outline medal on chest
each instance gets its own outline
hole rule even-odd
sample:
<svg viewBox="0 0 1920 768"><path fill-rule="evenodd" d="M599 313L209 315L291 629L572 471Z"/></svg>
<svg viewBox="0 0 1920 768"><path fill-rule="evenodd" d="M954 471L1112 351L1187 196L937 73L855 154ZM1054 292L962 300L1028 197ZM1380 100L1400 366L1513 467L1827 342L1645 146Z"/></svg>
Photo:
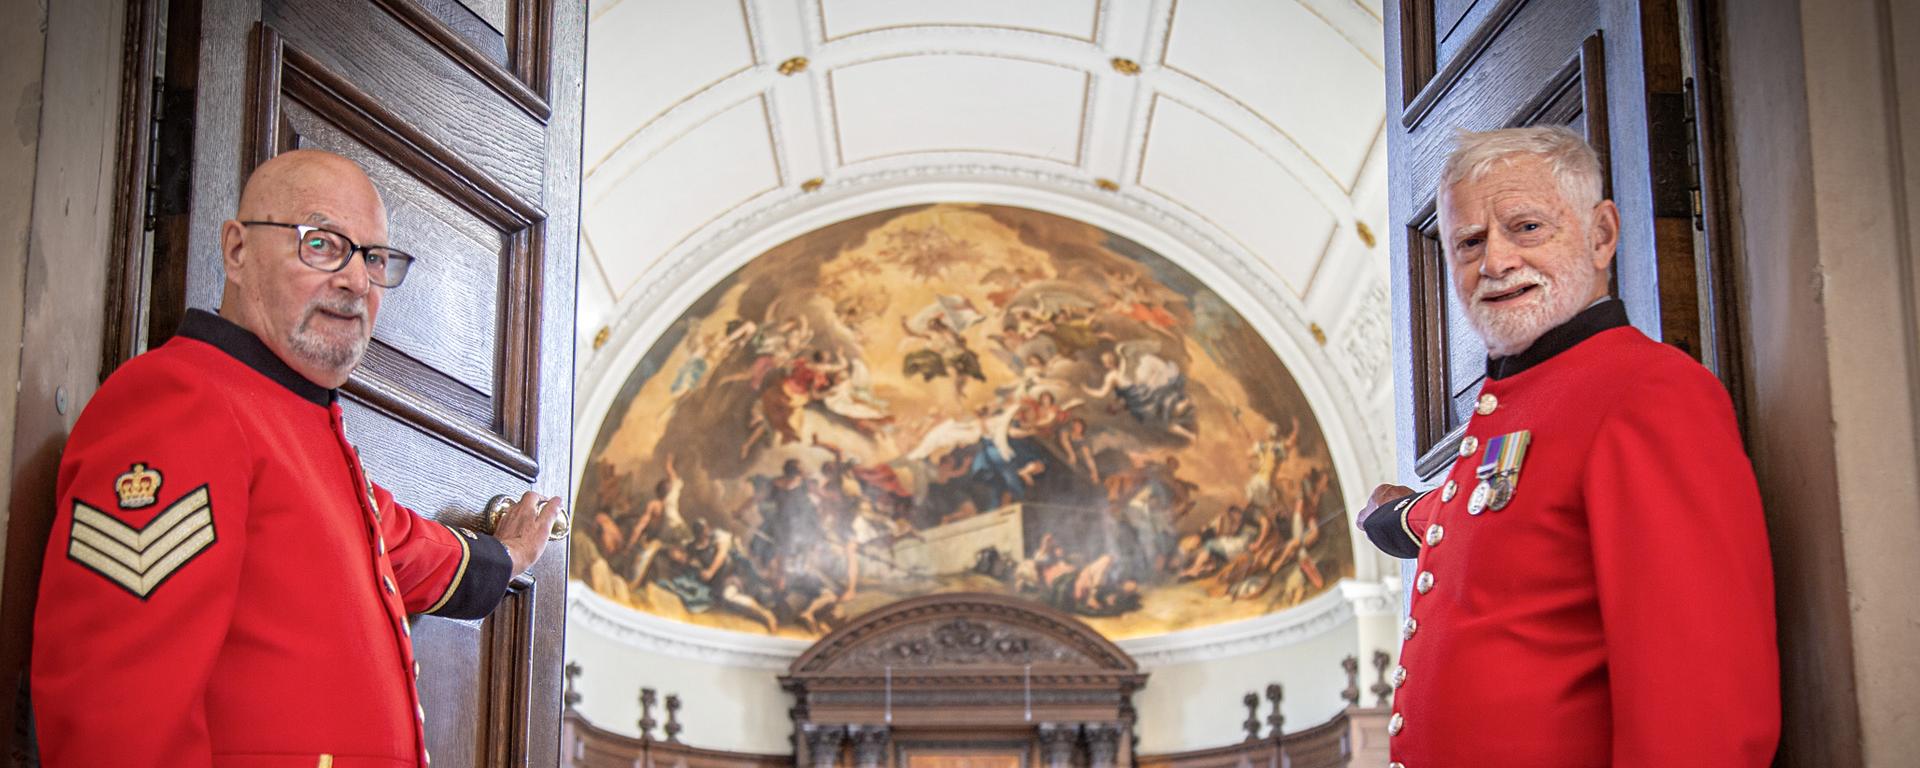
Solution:
<svg viewBox="0 0 1920 768"><path fill-rule="evenodd" d="M1531 440L1530 430L1522 430L1492 437L1487 440L1480 464L1476 468L1476 477L1480 480L1469 499L1468 514L1477 515L1489 509L1497 511L1503 509L1510 503L1517 488L1521 468Z"/></svg>

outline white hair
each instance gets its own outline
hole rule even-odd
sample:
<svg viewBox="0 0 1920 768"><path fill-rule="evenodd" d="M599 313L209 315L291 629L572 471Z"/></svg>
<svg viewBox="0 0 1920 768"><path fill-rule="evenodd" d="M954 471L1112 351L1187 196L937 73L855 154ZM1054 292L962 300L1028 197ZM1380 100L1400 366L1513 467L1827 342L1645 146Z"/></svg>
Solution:
<svg viewBox="0 0 1920 768"><path fill-rule="evenodd" d="M1443 194L1452 187L1464 181L1478 181L1497 164L1509 163L1518 156L1534 156L1546 162L1558 185L1563 199L1574 211L1583 229L1589 227L1591 210L1603 200L1602 170L1596 152L1577 132L1562 126L1535 126L1475 132L1462 130L1456 132L1453 145L1441 173L1440 190Z"/></svg>

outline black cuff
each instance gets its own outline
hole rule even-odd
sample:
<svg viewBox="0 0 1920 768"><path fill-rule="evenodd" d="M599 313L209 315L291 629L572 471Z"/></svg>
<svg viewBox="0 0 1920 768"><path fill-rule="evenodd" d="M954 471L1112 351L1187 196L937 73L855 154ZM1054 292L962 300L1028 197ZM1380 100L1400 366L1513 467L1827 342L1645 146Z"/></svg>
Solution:
<svg viewBox="0 0 1920 768"><path fill-rule="evenodd" d="M1420 550L1419 542L1411 537L1403 522L1408 509L1425 494L1417 493L1384 503L1364 521L1363 527L1369 539L1381 550L1387 554L1398 558L1409 559L1417 558Z"/></svg>
<svg viewBox="0 0 1920 768"><path fill-rule="evenodd" d="M512 561L506 547L492 536L455 529L458 537L468 551L463 567L457 571L442 604L429 611L428 615L467 620L481 619L490 614L502 600L512 573Z"/></svg>

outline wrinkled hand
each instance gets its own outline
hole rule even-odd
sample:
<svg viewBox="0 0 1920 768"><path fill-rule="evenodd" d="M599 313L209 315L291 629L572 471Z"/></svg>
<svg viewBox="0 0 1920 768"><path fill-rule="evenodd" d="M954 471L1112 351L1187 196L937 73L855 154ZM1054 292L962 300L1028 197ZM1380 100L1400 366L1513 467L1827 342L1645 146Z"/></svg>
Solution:
<svg viewBox="0 0 1920 768"><path fill-rule="evenodd" d="M1364 529L1364 525L1369 516L1375 513L1383 504L1406 496L1413 495L1416 491L1407 487L1390 484L1383 484L1376 487L1369 497L1366 506L1356 517L1356 527Z"/></svg>
<svg viewBox="0 0 1920 768"><path fill-rule="evenodd" d="M529 491L500 517L493 534L507 549L512 561L512 575L518 576L536 562L548 543L548 535L555 519L564 509L560 497L545 498Z"/></svg>

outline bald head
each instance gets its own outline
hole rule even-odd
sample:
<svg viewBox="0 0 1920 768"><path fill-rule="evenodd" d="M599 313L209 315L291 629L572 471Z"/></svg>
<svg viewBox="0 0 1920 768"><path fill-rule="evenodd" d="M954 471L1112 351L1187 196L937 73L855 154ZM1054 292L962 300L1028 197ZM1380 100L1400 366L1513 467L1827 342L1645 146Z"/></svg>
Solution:
<svg viewBox="0 0 1920 768"><path fill-rule="evenodd" d="M258 166L248 179L242 191L238 219L256 220L264 216L334 197L368 201L379 217L382 233L385 229L384 210L379 193L363 169L354 160L322 150L300 149L277 155Z"/></svg>
<svg viewBox="0 0 1920 768"><path fill-rule="evenodd" d="M363 259L351 258L338 271L328 272L301 261L300 233L288 225L316 227L337 233L360 245L387 245L387 221L381 197L364 170L351 159L320 150L294 150L267 160L252 173L243 189L237 217L222 224L221 240L226 278L221 314L255 334L291 367L313 382L329 388L339 387L359 361L370 337L383 289L370 282Z"/></svg>

